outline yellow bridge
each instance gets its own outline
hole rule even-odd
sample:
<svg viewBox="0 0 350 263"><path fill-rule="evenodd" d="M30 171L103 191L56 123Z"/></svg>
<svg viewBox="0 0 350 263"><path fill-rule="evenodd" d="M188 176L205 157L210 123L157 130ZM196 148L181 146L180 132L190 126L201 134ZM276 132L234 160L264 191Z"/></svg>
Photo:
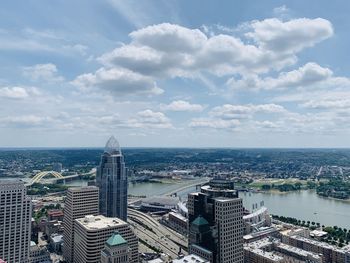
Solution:
<svg viewBox="0 0 350 263"><path fill-rule="evenodd" d="M27 185L32 185L32 184L40 182L45 176L50 175L54 176L57 179L65 179L65 177L61 174L55 171L43 171L45 172L40 172L33 177Z"/></svg>
<svg viewBox="0 0 350 263"><path fill-rule="evenodd" d="M76 178L80 176L79 174L64 176L61 174L55 171L42 171L44 172L40 172L33 177L26 185L29 186L35 183L42 181L42 179L46 176L51 175L55 177L56 178L51 179L51 178L46 180L52 180L63 179L63 180L67 179ZM96 173L96 169L94 167L91 171L86 173L80 175L91 175Z"/></svg>

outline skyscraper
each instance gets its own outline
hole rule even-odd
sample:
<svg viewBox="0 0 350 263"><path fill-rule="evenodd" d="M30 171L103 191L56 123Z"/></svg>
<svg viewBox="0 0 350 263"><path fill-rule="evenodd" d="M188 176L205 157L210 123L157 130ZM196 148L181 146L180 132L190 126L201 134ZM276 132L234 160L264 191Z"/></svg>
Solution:
<svg viewBox="0 0 350 263"><path fill-rule="evenodd" d="M63 255L66 261L70 263L73 262L74 249L74 245L75 219L82 218L87 215L99 215L99 189L94 186L87 186L89 187L73 188L68 188L67 195L65 201L64 220L63 218L64 230L64 234L63 238L64 242L63 251Z"/></svg>
<svg viewBox="0 0 350 263"><path fill-rule="evenodd" d="M243 263L243 231L244 227L243 220L243 208L242 199L239 198L232 181L221 179L213 179L207 184L201 187L201 191L196 193L192 193L188 195L188 199L189 233L189 252L197 255L213 263Z"/></svg>
<svg viewBox="0 0 350 263"><path fill-rule="evenodd" d="M29 254L31 230L32 207L30 198L26 196L27 189L22 181L4 181L0 181L0 258L8 262L15 263L25 263L29 262Z"/></svg>
<svg viewBox="0 0 350 263"><path fill-rule="evenodd" d="M127 173L125 166L124 160L118 141L112 136L107 142L103 153L101 157L101 161L97 171L96 181L100 191L100 213L108 217L117 217L125 221L127 220L127 190L128 186Z"/></svg>

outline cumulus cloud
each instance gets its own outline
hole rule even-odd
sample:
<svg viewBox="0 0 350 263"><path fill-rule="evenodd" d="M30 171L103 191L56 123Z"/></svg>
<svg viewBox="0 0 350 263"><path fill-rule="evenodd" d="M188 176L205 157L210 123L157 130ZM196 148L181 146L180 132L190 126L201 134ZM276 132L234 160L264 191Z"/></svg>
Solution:
<svg viewBox="0 0 350 263"><path fill-rule="evenodd" d="M274 19L252 22L251 27L252 31L247 33L247 37L254 39L257 45L247 44L242 39L229 35L223 34L207 36L199 29L191 29L174 24L165 23L149 26L130 33L131 42L103 55L98 59L106 66L113 66L124 67L141 74L159 77L192 76L201 71L209 72L219 76L230 74L251 72L255 73L266 72L272 69L281 68L296 62L296 53L321 41L331 36L333 32L331 23L324 19L308 19L296 19L285 22L278 19ZM296 39L296 43L292 42L289 38Z"/></svg>
<svg viewBox="0 0 350 263"><path fill-rule="evenodd" d="M186 101L180 100L176 100L167 105L162 104L161 107L162 110L171 111L181 111L198 112L203 111L204 107L202 105L198 104L192 104Z"/></svg>
<svg viewBox="0 0 350 263"><path fill-rule="evenodd" d="M255 41L261 48L275 52L280 52L292 54L298 52L307 47L311 47L320 42L332 36L334 32L332 25L328 20L320 18L312 19L305 18L295 19L285 22L282 21L276 18L268 19L260 21L256 21L251 24L253 31L246 33L246 36L255 40Z"/></svg>
<svg viewBox="0 0 350 263"><path fill-rule="evenodd" d="M37 88L33 87L21 87L16 86L12 87L4 87L0 88L0 98L17 99L25 99L33 95L39 95L40 93Z"/></svg>
<svg viewBox="0 0 350 263"><path fill-rule="evenodd" d="M174 24L164 23L156 25L152 26L149 26L133 32L129 35L134 43L133 44L137 45L141 45L148 46L156 50L168 52L174 52L178 53L196 51L201 48L206 43L207 39L206 35L198 29L191 29Z"/></svg>
<svg viewBox="0 0 350 263"><path fill-rule="evenodd" d="M34 81L41 81L56 82L60 82L64 80L63 76L58 75L58 71L56 65L51 63L46 63L48 64L37 64L32 66L26 67L23 68L23 74L24 76L29 78Z"/></svg>
<svg viewBox="0 0 350 263"><path fill-rule="evenodd" d="M109 92L115 95L126 95L130 94L137 95L153 95L160 94L164 91L157 87L156 83L154 82L152 78L139 74L123 68L113 68L109 69L101 68L94 73L83 74L77 77L72 83L74 85L82 89L82 90L86 90L97 87Z"/></svg>
<svg viewBox="0 0 350 263"><path fill-rule="evenodd" d="M333 72L328 68L322 67L316 63L310 62L299 68L295 70L287 72L281 72L277 78L268 77L264 78L261 78L256 75L248 75L239 80L235 80L234 78L230 78L227 82L228 86L233 89L263 89L267 90L274 89L282 89L300 87L305 87L327 82L334 85L337 81L341 85L341 79L333 77Z"/></svg>
<svg viewBox="0 0 350 263"><path fill-rule="evenodd" d="M160 112L156 112L149 109L146 110L138 112L137 117L136 119L131 119L128 123L131 127L148 128L171 128L173 127L170 120L164 113Z"/></svg>

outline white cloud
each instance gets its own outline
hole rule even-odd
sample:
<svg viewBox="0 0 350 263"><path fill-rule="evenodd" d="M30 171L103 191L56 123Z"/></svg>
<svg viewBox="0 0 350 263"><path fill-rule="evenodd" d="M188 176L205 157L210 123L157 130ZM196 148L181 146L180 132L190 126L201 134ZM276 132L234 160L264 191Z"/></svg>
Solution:
<svg viewBox="0 0 350 263"><path fill-rule="evenodd" d="M25 99L29 97L30 96L35 96L40 95L40 93L38 89L34 87L20 87L16 86L14 87L4 87L0 88L0 97L4 98L13 99Z"/></svg>
<svg viewBox="0 0 350 263"><path fill-rule="evenodd" d="M226 105L219 106L212 109L209 113L210 116L214 117L218 117L224 119L246 119L252 117L253 114L260 113L282 113L286 112L286 110L283 106L275 104L263 104L253 105L255 104L238 105L224 104Z"/></svg>
<svg viewBox="0 0 350 263"><path fill-rule="evenodd" d="M255 40L260 47L266 50L270 50L274 52L279 52L291 54L298 52L307 47L311 47L320 42L332 36L334 34L332 25L328 20L320 18L312 19L305 18L295 19L285 22L282 21L276 18L268 19L260 21L256 21L251 24L253 32L246 33L246 36Z"/></svg>
<svg viewBox="0 0 350 263"><path fill-rule="evenodd" d="M146 128L171 128L173 127L170 120L167 116L161 112L155 112L149 109L146 110L138 112L137 117L136 119L131 119L128 123L131 127Z"/></svg>
<svg viewBox="0 0 350 263"><path fill-rule="evenodd" d="M230 130L235 129L240 125L240 121L235 119L229 120L218 119L204 118L194 118L196 119L192 119L189 125L189 127L196 128L203 128L222 129L228 129Z"/></svg>
<svg viewBox="0 0 350 263"><path fill-rule="evenodd" d="M77 77L75 82L81 84L93 79L94 85L98 84L96 76L104 72L109 72L109 80L113 79L113 84L117 87L129 86L130 82L134 83L135 77L147 83L145 88L126 88L132 93L141 90L151 91L146 93L159 94L161 90L155 85L157 80L162 79L180 77L184 78L199 79L205 74L209 73L216 76L241 75L243 79L235 82L233 78L227 83L242 86L249 84L259 85L260 80L256 74L266 73L273 69L280 69L288 65L293 65L297 60L296 54L303 49L313 45L329 37L333 34L331 22L320 19L296 19L285 22L275 19L252 22L247 36L254 39L258 45L244 43L242 39L226 34L208 36L198 29L192 29L174 24L165 23L148 26L132 32L129 35L131 39L130 43L118 47L111 51L104 54L97 59L105 66L94 73L85 74ZM289 44L288 31L297 39L297 47L284 45ZM281 82L286 81L294 76L289 75L281 76ZM104 87L107 81L101 80L97 86ZM312 76L313 72L309 69L308 76L317 77L317 75ZM305 70L316 65L307 64ZM271 38L263 38L263 33L267 34ZM127 77L129 84L125 83Z"/></svg>
<svg viewBox="0 0 350 263"><path fill-rule="evenodd" d="M152 78L139 74L123 68L113 68L109 69L101 68L94 73L83 74L77 77L72 83L74 85L84 90L88 90L92 88L97 87L116 95L155 95L160 94L164 91L157 87L156 83L154 82Z"/></svg>
<svg viewBox="0 0 350 263"><path fill-rule="evenodd" d="M29 78L34 81L39 81L56 82L60 82L64 80L64 78L63 77L58 75L58 71L56 65L55 65L51 63L46 63L48 64L37 64L32 66L26 67L23 68L23 75Z"/></svg>
<svg viewBox="0 0 350 263"><path fill-rule="evenodd" d="M313 100L308 101L302 104L301 106L306 107L304 108L321 109L350 109L350 99L346 98L340 98L335 100L333 99Z"/></svg>
<svg viewBox="0 0 350 263"><path fill-rule="evenodd" d="M206 35L202 33L199 29L191 29L177 25L166 23L146 27L133 32L129 35L135 45L139 45L146 46L162 51L167 52L174 52L178 53L196 51L201 48L206 43L207 39Z"/></svg>
<svg viewBox="0 0 350 263"><path fill-rule="evenodd" d="M272 114L288 114L287 110L283 107L279 105L275 104L261 104L253 105L255 104L237 105L226 104L221 106L215 107L209 112L209 117L203 118L195 118L190 121L189 127L197 128L198 127L205 128L220 129L237 130L242 127L247 126L253 118L255 114L263 113ZM246 128L247 130L252 130L257 128L254 126ZM264 122L260 122L260 126L261 128ZM268 116L264 115L265 119ZM267 121L264 125L267 126ZM272 126L271 122L270 124L271 128Z"/></svg>
<svg viewBox="0 0 350 263"><path fill-rule="evenodd" d="M186 101L180 100L176 100L178 101L174 101L167 105L162 104L161 107L162 110L173 111L181 111L198 112L203 111L204 107L202 105L198 104L192 104Z"/></svg>
<svg viewBox="0 0 350 263"><path fill-rule="evenodd" d="M333 78L333 73L330 69L321 67L321 66L315 63L310 62L299 68L295 70L287 72L281 72L277 78L267 77L262 79L256 75L248 75L239 80L235 80L234 78L230 78L227 82L227 85L232 89L263 89L267 90L276 89L281 89L301 87L305 87L328 82L334 85L336 81L340 84L340 78Z"/></svg>
<svg viewBox="0 0 350 263"><path fill-rule="evenodd" d="M191 29L174 24L164 23L146 27L130 33L131 42L103 55L98 59L106 66L113 66L124 67L139 73L155 77L194 77L199 72L204 71L219 76L241 73L240 74L267 72L272 69L279 69L296 62L296 53L307 47L311 46L331 36L333 32L331 23L323 19L296 19L285 22L275 19L270 20L256 21L251 24L252 31L246 35L256 40L258 46L244 43L242 39L229 35L221 34L208 37L198 29ZM288 32L297 39L297 43L289 46ZM263 32L271 37L263 38Z"/></svg>
<svg viewBox="0 0 350 263"><path fill-rule="evenodd" d="M44 125L48 125L49 123L53 121L50 117L46 117L35 115L21 115L23 116L18 116L4 117L0 119L1 120L0 122L3 127L7 127L12 126L10 127L25 128L40 127Z"/></svg>
<svg viewBox="0 0 350 263"><path fill-rule="evenodd" d="M28 97L29 96L26 90L27 89L25 89L21 87L2 87L4 88L0 88L0 97L14 99L23 99Z"/></svg>

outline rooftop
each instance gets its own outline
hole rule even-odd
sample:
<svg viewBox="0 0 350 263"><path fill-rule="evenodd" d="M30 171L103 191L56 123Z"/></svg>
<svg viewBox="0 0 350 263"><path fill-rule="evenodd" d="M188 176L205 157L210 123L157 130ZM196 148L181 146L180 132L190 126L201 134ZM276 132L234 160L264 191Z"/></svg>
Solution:
<svg viewBox="0 0 350 263"><path fill-rule="evenodd" d="M105 229L122 225L127 224L127 223L122 220L118 218L112 218L106 217L102 215L95 216L91 215L88 215L83 218L76 219L76 222L84 227L85 229L90 230L98 230Z"/></svg>
<svg viewBox="0 0 350 263"><path fill-rule="evenodd" d="M178 204L179 200L179 198L177 197L156 196L152 196L152 197L143 198L142 201L142 203L147 204L157 205L161 205L174 206L174 207Z"/></svg>
<svg viewBox="0 0 350 263"><path fill-rule="evenodd" d="M192 254L188 255L184 257L177 259L175 259L171 262L176 263L200 263L209 262L204 259L196 255Z"/></svg>
<svg viewBox="0 0 350 263"><path fill-rule="evenodd" d="M115 233L105 242L110 246L116 246L124 244L128 243L127 242L122 236L117 233Z"/></svg>
<svg viewBox="0 0 350 263"><path fill-rule="evenodd" d="M203 225L207 225L209 224L207 220L203 217L202 216L198 216L192 223L192 224L200 226Z"/></svg>

